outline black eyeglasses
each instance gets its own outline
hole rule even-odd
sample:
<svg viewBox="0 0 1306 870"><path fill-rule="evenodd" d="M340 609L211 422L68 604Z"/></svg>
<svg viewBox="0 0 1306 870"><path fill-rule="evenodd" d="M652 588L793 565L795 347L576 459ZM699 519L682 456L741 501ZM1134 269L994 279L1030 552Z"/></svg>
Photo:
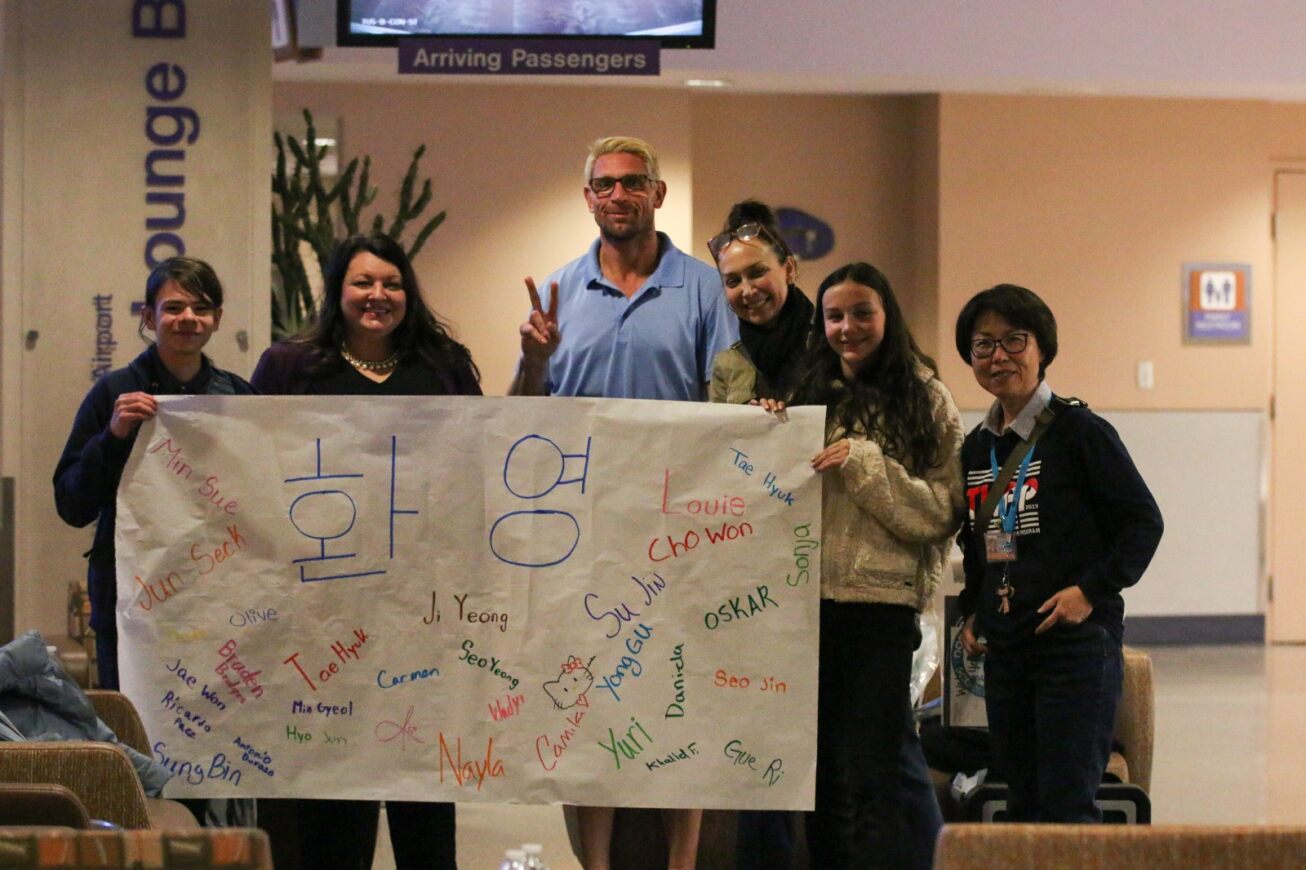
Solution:
<svg viewBox="0 0 1306 870"><path fill-rule="evenodd" d="M722 232L708 240L707 245L715 261L719 262L720 254L731 242L736 240L748 242L760 238L776 247L782 258L786 258L791 255L787 246L773 235L763 224L756 222L746 222L735 228Z"/></svg>
<svg viewBox="0 0 1306 870"><path fill-rule="evenodd" d="M645 174L629 174L619 177L603 176L589 178L588 187L596 196L603 197L609 196L619 182L627 193L642 193L648 190L653 182L652 178Z"/></svg>
<svg viewBox="0 0 1306 870"><path fill-rule="evenodd" d="M999 346L1009 355L1013 355L1023 352L1027 347L1030 335L1028 332L1012 332L1000 339L984 338L972 339L971 344L971 352L973 357L983 359L991 357Z"/></svg>

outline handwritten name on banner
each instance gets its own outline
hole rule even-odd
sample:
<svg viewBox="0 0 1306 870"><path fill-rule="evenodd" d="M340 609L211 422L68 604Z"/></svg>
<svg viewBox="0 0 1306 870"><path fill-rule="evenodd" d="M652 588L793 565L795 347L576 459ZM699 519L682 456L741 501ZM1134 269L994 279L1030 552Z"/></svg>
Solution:
<svg viewBox="0 0 1306 870"><path fill-rule="evenodd" d="M821 489L808 461L823 444L823 410L793 408L786 423L750 407L626 400L498 398L205 397L161 399L159 417L142 428L119 491L117 536L118 621L122 685L144 717L155 758L173 771L168 796L275 796L791 809L811 808L814 794Z"/></svg>

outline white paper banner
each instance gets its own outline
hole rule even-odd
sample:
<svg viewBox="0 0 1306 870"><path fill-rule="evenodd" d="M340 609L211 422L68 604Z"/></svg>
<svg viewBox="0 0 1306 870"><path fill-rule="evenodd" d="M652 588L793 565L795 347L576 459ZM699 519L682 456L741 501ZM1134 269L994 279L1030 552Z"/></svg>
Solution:
<svg viewBox="0 0 1306 870"><path fill-rule="evenodd" d="M122 685L143 715L155 758L174 770L168 796L278 796L777 809L811 809L814 796L821 486L808 461L822 447L823 409L794 409L783 423L756 408L688 403L552 398L197 397L161 399L158 417L143 427L119 489L117 539L119 653Z"/></svg>

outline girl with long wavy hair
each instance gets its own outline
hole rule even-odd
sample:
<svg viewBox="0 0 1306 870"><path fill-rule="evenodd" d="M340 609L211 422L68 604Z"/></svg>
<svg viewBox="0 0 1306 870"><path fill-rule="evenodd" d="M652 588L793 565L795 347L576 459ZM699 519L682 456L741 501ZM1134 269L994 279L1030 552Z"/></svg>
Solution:
<svg viewBox="0 0 1306 870"><path fill-rule="evenodd" d="M823 475L819 708L816 812L809 818L808 837L813 867L920 867L923 860L912 832L920 820L906 818L900 752L910 725L910 676L913 651L920 641L918 615L929 603L943 573L963 506L959 459L963 428L954 401L911 335L887 278L869 263L852 263L833 272L821 284L815 302L817 315L789 405L821 405L827 409L826 447L811 459L813 468ZM763 399L767 410L781 410L784 403Z"/></svg>

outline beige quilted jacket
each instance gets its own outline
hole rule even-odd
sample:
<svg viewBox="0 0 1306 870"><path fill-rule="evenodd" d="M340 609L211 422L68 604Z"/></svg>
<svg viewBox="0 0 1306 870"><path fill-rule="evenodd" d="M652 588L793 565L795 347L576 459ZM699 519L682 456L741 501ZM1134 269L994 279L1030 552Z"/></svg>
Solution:
<svg viewBox="0 0 1306 870"><path fill-rule="evenodd" d="M879 445L859 433L845 433L833 425L827 433L827 444L846 436L851 440L850 455L839 470L825 473L823 485L821 597L842 601L907 605L919 611L927 607L949 561L952 539L959 527L964 505L959 453L963 439L961 417L947 388L925 368L920 372L933 398L940 453L935 464L919 477L912 476L898 461L885 456Z"/></svg>

